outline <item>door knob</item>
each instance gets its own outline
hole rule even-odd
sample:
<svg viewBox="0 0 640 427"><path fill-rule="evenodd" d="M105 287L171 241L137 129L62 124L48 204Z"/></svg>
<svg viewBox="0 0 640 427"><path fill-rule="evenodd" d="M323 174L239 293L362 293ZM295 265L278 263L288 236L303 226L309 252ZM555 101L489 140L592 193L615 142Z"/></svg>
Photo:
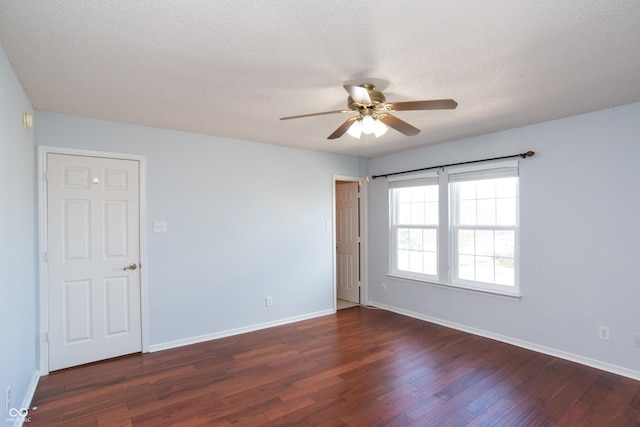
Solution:
<svg viewBox="0 0 640 427"><path fill-rule="evenodd" d="M137 265L136 263L133 263L128 266L123 268L125 269L122 270L136 270L138 266Z"/></svg>

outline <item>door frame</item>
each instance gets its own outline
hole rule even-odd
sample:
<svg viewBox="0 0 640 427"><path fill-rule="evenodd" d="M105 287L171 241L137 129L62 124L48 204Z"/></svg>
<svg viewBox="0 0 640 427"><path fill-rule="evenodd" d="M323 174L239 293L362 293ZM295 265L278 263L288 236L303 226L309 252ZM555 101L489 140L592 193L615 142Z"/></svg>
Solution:
<svg viewBox="0 0 640 427"><path fill-rule="evenodd" d="M148 297L147 274L148 266L146 255L147 228L146 223L146 156L133 154L49 146L38 146L38 174L37 179L38 195L38 264L39 288L38 292L39 314L37 346L37 350L39 357L39 375L49 375L49 347L48 343L49 321L49 303L48 262L47 258L48 244L47 238L48 230L46 167L48 154L58 154L138 161L139 165L139 235L140 265L144 268L140 269L140 281L141 347L143 353L149 352L148 315Z"/></svg>
<svg viewBox="0 0 640 427"><path fill-rule="evenodd" d="M360 193L360 207L359 218L361 233L361 238L359 266L361 274L360 279L360 305L368 305L368 288L367 247L368 235L367 216L367 201L366 197L367 191L367 181L360 178L352 176L333 175L332 180L332 242L333 264L333 309L337 312L337 238L336 203L336 185L338 181L349 182L355 182L359 184Z"/></svg>

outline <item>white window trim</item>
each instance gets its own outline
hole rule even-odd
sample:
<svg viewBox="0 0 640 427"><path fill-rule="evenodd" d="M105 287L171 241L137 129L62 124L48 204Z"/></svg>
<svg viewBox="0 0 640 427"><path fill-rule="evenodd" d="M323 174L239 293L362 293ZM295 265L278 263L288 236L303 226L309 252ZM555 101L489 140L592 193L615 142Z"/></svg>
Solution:
<svg viewBox="0 0 640 427"><path fill-rule="evenodd" d="M503 297L507 299L521 299L522 293L510 291L512 292L502 290L498 291L467 285L462 285L434 280L427 280L419 279L400 274L387 273L385 276L412 282L417 284L441 288L450 289L463 292Z"/></svg>
<svg viewBox="0 0 640 427"><path fill-rule="evenodd" d="M434 281L439 279L439 275L432 275L402 270L398 270L396 266L398 262L397 230L400 226L397 223L395 218L397 203L391 191L389 191L389 224L390 248L389 267L388 271L393 275L405 277L421 281ZM406 176L389 178L388 181L391 189L394 182L405 182L423 179L434 179L438 180L438 174L436 170L430 172L413 174ZM440 261L441 257L439 244L441 240L441 223L437 225L408 225L404 224L401 226L405 227L419 229L435 229L438 243L438 272L441 271Z"/></svg>
<svg viewBox="0 0 640 427"><path fill-rule="evenodd" d="M490 226L486 229L496 230L502 229L515 231L515 286L501 285L490 283L453 279L457 274L455 263L457 246L456 231L450 216L453 211L454 196L450 190L449 175L470 172L476 172L480 173L494 169L518 167L520 162L516 159L493 161L471 165L444 167L438 172L434 171L396 176L388 178L389 183L437 176L439 188L439 222L437 235L438 239L438 276L432 276L395 269L397 258L397 242L392 228L395 226L395 202L392 198L391 191L389 191L389 222L390 250L388 276L427 285L449 288L473 293L519 299L521 296L519 266L520 266L519 235L520 201L519 184L517 188L517 210L516 214L517 222L515 226ZM473 228L482 228L477 226Z"/></svg>

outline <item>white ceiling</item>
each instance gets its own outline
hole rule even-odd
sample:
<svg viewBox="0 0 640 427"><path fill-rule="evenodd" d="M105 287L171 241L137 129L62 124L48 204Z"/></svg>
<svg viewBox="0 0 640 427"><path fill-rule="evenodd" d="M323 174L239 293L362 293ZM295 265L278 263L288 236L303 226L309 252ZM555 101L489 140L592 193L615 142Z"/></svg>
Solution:
<svg viewBox="0 0 640 427"><path fill-rule="evenodd" d="M247 1L229 0L120 0L106 1L0 0L0 43L36 109L309 149L371 157L640 101L640 0L511 0L378 0L360 1L314 0ZM394 114L423 131L415 137L406 137L391 129L382 138L355 139L347 135L334 141L326 139L348 116L336 114L280 122L279 117L346 108L347 95L341 85L372 82L392 101L453 98L460 104L456 110L434 111L402 111Z"/></svg>

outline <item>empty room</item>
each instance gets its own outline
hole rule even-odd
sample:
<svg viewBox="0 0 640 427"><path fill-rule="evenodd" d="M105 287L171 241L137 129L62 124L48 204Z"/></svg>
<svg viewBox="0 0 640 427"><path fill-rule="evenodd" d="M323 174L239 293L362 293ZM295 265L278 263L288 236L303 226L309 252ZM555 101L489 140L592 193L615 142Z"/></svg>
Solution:
<svg viewBox="0 0 640 427"><path fill-rule="evenodd" d="M402 426L640 426L640 166L640 1L371 1L365 2L287 1L160 1L69 2L2 0L0 4L0 337L0 422L6 425L79 426L179 425Z"/></svg>

